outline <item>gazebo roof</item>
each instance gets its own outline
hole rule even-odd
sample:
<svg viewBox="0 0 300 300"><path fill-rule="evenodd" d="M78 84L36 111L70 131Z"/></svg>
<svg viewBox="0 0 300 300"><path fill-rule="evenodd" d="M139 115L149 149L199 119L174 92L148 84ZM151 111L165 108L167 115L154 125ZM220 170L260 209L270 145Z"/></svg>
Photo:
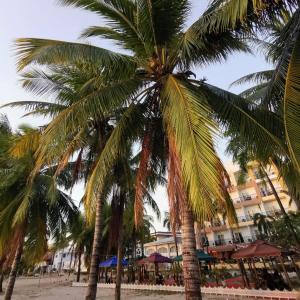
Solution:
<svg viewBox="0 0 300 300"><path fill-rule="evenodd" d="M283 255L284 251L282 248L272 245L266 242L261 240L257 240L257 241L251 243L246 247L235 251L235 252L232 256L233 259L251 258L258 257L256 258L271 257L278 257Z"/></svg>
<svg viewBox="0 0 300 300"><path fill-rule="evenodd" d="M161 255L160 253L155 252L150 255L150 256L143 259L138 262L139 265L142 265L146 263L172 263L172 259L169 258Z"/></svg>

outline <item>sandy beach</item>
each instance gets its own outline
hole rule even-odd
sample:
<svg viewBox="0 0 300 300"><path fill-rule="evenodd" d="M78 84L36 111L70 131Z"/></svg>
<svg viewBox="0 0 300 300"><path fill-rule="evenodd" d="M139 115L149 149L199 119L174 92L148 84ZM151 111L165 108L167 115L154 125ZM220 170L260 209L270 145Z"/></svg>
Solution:
<svg viewBox="0 0 300 300"><path fill-rule="evenodd" d="M54 300L58 299L63 300L80 300L84 299L85 292L85 288L71 287L71 282L65 280L63 277L58 279L57 277L55 278L43 278L40 280L37 278L18 278L16 282L14 293L12 299L15 300L41 299L46 300ZM155 300L183 300L185 295L178 293L179 294L169 293L156 293L144 291L134 291L122 290L122 299ZM103 299L107 300L114 299L114 289L98 289L98 295L97 299Z"/></svg>
<svg viewBox="0 0 300 300"><path fill-rule="evenodd" d="M49 278L45 277L43 278L18 278L16 282L14 293L12 299L17 300L39 299L46 300L80 300L84 299L85 292L85 288L79 287L72 287L70 281L68 281L63 277L57 277ZM185 300L184 294L180 293L174 293L141 291L122 290L122 299L131 300L137 299L138 300ZM98 293L97 299L112 300L114 299L114 289L98 289ZM206 297L203 299L226 299L223 297L218 297L215 296L211 297Z"/></svg>
<svg viewBox="0 0 300 300"><path fill-rule="evenodd" d="M71 287L72 282L63 277L52 276L54 277L30 278L18 278L15 287L12 299L15 300L41 299L42 300L80 300L84 299L86 287ZM129 300L184 300L185 297L183 293L142 291L122 290L122 299ZM110 300L114 300L114 290L107 288L102 289L98 287L97 299ZM202 300L237 300L248 299L250 298L238 297L218 296L213 295L209 296L204 296ZM0 299L2 299L3 294L0 294Z"/></svg>

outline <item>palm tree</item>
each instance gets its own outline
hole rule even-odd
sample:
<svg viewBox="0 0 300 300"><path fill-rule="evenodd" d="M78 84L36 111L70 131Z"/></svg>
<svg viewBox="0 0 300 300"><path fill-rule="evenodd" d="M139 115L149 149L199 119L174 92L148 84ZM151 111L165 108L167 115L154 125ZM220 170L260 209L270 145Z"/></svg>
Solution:
<svg viewBox="0 0 300 300"><path fill-rule="evenodd" d="M47 247L47 241L50 237L54 239L59 236L61 230L66 227L68 221L77 210L69 196L57 188L53 182L50 169L46 169L42 170L31 184L28 184L27 179L34 165L33 153L39 141L40 131L23 126L17 134L10 133L10 136L5 135L7 142L1 145L1 161L6 158L6 167L1 164L0 213L0 254L2 253L8 242L14 247L10 249L13 260L4 299L11 299L15 281L24 247L24 259L29 262L35 262L42 258Z"/></svg>
<svg viewBox="0 0 300 300"><path fill-rule="evenodd" d="M215 213L210 199L224 201L224 169L215 151L214 142L218 123L225 127L229 126L238 132L243 128L242 133L251 141L255 135L261 140L261 146L277 144L278 152L284 151L272 131L265 117L254 115L247 102L241 98L210 85L203 80L192 79L192 67L222 60L235 50L247 51L249 49L229 31L219 33L211 31L203 33L198 25L202 18L187 29L185 22L190 9L190 1L174 0L171 6L169 1L128 1L65 0L61 3L81 7L103 16L109 22L107 27L91 27L84 32L83 36L98 36L111 39L132 54L125 55L90 45L51 40L35 39L18 39L19 69L34 63L42 65L88 63L98 70L98 75L84 85L84 93L77 94L77 101L57 117L47 128L38 152L40 162L55 140L62 134L72 135L93 118L110 115L112 111L122 108L123 111L103 147L89 177L86 193L86 202L90 203L103 192L107 177L116 161L122 154L123 145L130 141L138 142L141 146L141 153L136 183L135 218L137 225L141 219L143 186L155 162L168 161L168 193L172 206L180 208L183 234L183 260L186 295L187 299L201 299L200 278L195 246L195 237L193 223L193 213L201 222ZM88 290L86 299L96 299L96 283L95 268L91 267ZM101 215L97 212L95 238L99 233L97 225ZM95 239L95 253L98 249L97 239Z"/></svg>
<svg viewBox="0 0 300 300"><path fill-rule="evenodd" d="M10 106L21 106L30 110L29 114L40 114L54 118L48 126L43 135L47 132L53 134L55 133L56 137L52 139L51 146L41 153L37 161L35 170L32 175L33 178L37 170L41 169L44 165L55 164L58 166L55 173L55 177L59 175L71 174L72 178L68 186L71 187L79 180L84 179L86 183L89 179L96 162L111 131L112 127L110 122L115 122L118 112L114 112L110 116L96 113L83 123L76 126L69 122L65 123L64 130L60 126L62 124L60 119L62 115L67 114L71 107L78 105L78 101L83 97L88 97L98 83L100 71L89 64L76 63L77 64L66 66L52 66L47 74L43 71L35 70L30 71L24 74L24 87L38 94L47 94L55 95L55 102L44 102L32 101L11 103ZM84 202L87 220L89 222L95 218L95 227L93 245L90 265L89 288L89 293L95 293L96 289L103 225L102 217L106 199L109 195L110 185L106 184L106 190L96 194L94 200L84 197ZM76 160L71 164L69 160L75 154ZM106 182L110 181L110 176L107 176ZM94 87L91 86L94 81ZM53 130L49 128L54 126Z"/></svg>
<svg viewBox="0 0 300 300"><path fill-rule="evenodd" d="M300 80L299 76L300 60L300 6L297 0L268 1L267 4L262 1L246 0L240 1L228 0L214 0L205 14L205 18L198 24L198 28L202 27L202 31L211 30L223 31L229 28L236 30L239 33L248 33L257 30L261 33L265 31L269 34L270 24L274 23L278 24L279 20L285 19L285 23L279 32L275 30L271 43L264 43L269 49L268 53L275 65L274 70L258 74L254 74L250 77L263 80L268 82L268 86L264 83L260 84L259 89L261 91L265 89L262 102L269 110L280 112L289 156L299 177L300 167L300 149L298 136L300 128L300 122L299 118L300 112L300 96L299 92ZM251 89L250 92L256 89Z"/></svg>
<svg viewBox="0 0 300 300"><path fill-rule="evenodd" d="M291 20L291 15L289 12L285 12L283 16L280 16L270 24L267 23L263 25L266 29L266 33L264 33L264 39L260 39L255 36L251 38L251 42L258 44L260 46L261 50L265 52L266 59L275 65L282 50L282 46L279 41L278 41L282 33ZM248 83L255 84L239 94L253 103L259 103L260 107L265 105L266 99L268 96L268 89L272 82L272 78L275 73L275 69L271 70L267 70L253 73L242 77L231 84L233 86ZM288 188L288 192L290 196L294 201L299 211L300 209L300 198L299 173L293 164L290 155L286 156L276 155L273 150L272 152L268 154L268 158L271 157L273 163L278 169L280 174L283 178ZM282 110L281 105L283 100L281 95L273 105L273 109L276 109L276 113L282 116ZM284 132L284 128L282 128L280 132Z"/></svg>
<svg viewBox="0 0 300 300"><path fill-rule="evenodd" d="M274 218L270 217L260 213L257 213L253 215L253 220L255 227L256 225L261 236L264 235L269 236L272 232L272 221L274 221Z"/></svg>
<svg viewBox="0 0 300 300"><path fill-rule="evenodd" d="M121 285L122 263L124 252L124 228L125 224L124 219L124 215L127 209L132 212L131 208L135 198L135 187L136 167L135 165L136 157L132 156L130 144L121 158L117 161L113 169L112 183L110 195L112 194L111 204L112 210L112 214L110 230L110 241L115 241L117 248L117 271L116 282L115 299L120 300L121 294ZM143 205L148 204L156 214L159 219L160 217L160 212L155 201L150 194L150 192L154 192L157 182L161 182L161 178L160 174L155 174L153 169L153 174L149 176L147 181L144 186ZM127 227L130 224L126 224Z"/></svg>

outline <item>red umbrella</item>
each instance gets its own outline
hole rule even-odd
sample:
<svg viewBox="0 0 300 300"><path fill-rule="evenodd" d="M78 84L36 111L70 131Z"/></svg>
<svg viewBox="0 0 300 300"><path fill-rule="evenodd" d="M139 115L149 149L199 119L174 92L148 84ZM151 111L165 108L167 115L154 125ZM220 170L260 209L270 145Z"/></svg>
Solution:
<svg viewBox="0 0 300 300"><path fill-rule="evenodd" d="M171 259L167 257L163 256L160 254L156 252L154 253L153 253L147 258L145 258L146 261L152 263L172 263L172 259Z"/></svg>
<svg viewBox="0 0 300 300"><path fill-rule="evenodd" d="M148 263L170 263L174 262L170 258L163 256L160 254L156 252L155 252L150 255L150 256L143 259L138 262L139 265L142 265Z"/></svg>

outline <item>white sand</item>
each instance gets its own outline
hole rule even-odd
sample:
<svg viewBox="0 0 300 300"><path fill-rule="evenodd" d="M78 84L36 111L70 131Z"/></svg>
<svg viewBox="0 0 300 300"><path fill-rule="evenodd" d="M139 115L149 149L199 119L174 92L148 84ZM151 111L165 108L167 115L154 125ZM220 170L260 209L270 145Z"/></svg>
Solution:
<svg viewBox="0 0 300 300"><path fill-rule="evenodd" d="M80 300L84 299L85 291L87 289L80 287L71 287L71 283L62 278L53 277L55 278L42 278L39 283L39 278L18 278L15 287L12 299L15 300L41 299L46 300ZM135 299L142 300L184 300L184 295L179 293L178 294L170 293L157 293L145 291L138 291L122 290L122 299L131 300ZM102 289L98 288L97 295L97 299L109 300L114 299L114 289Z"/></svg>
<svg viewBox="0 0 300 300"><path fill-rule="evenodd" d="M72 287L71 282L62 277L53 276L52 278L46 277L40 279L38 278L18 278L15 287L12 299L17 300L39 299L46 300L83 300L85 295L86 288L82 287ZM173 293L144 291L122 290L121 298L125 300L184 300L185 298L184 293ZM114 290L106 288L104 289L98 288L97 295L97 299L110 300L114 300ZM209 297L204 297L204 300L229 300L234 298L228 298L225 296L211 296ZM235 300L236 300L245 298L236 297ZM0 293L0 299L2 299L2 295Z"/></svg>

